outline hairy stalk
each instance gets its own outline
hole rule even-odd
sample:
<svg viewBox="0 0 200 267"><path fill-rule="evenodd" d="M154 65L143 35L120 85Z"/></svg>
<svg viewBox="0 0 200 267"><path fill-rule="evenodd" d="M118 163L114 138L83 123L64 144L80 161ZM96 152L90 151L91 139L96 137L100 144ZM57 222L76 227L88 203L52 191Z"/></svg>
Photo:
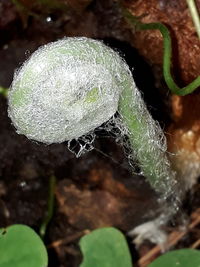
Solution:
<svg viewBox="0 0 200 267"><path fill-rule="evenodd" d="M172 47L170 34L168 29L164 24L160 23L141 23L138 19L138 18L134 16L127 10L123 10L124 15L127 20L137 29L135 30L159 30L163 37L163 50L164 48L163 55L163 75L166 83L169 88L172 92L173 93L182 96L192 93L195 90L200 86L200 76L199 76L189 84L185 87L181 88L176 84L171 74L171 65Z"/></svg>
<svg viewBox="0 0 200 267"><path fill-rule="evenodd" d="M161 128L153 119L147 110L145 104L141 98L140 92L130 84L122 92L119 103L119 112L125 126L128 130L128 135L132 150L139 162L143 174L151 185L154 190L159 194L161 202L166 203L166 200L170 202L170 213L175 213L179 207L182 191L181 186L176 179L176 173L171 168L170 163L165 153L167 148L166 141Z"/></svg>

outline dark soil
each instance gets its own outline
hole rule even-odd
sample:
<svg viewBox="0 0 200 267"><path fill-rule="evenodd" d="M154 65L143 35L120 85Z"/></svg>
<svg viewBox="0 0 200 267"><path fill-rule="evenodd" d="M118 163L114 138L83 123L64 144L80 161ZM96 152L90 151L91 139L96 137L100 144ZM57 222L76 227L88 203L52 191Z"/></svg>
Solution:
<svg viewBox="0 0 200 267"><path fill-rule="evenodd" d="M112 136L105 136L104 132L98 130L93 150L77 158L67 149L67 143L46 146L29 140L25 137L17 134L7 115L7 103L4 97L0 95L0 227L18 223L26 224L38 231L47 209L49 177L54 174L57 180L56 189L56 202L54 215L47 230L45 241L49 254L49 267L78 267L81 261L81 256L78 245L78 241L85 231L105 226L115 226L125 233L132 228L148 219L154 218L156 207L155 196L143 177L132 175L122 147L117 144ZM156 86L155 69L151 67L131 44L131 32L122 17L116 1L84 1L84 5L79 1L68 1L72 4L68 7L64 0L61 7L56 7L31 6L32 1L23 1L23 6L14 6L10 0L0 0L0 85L6 87L10 86L14 72L33 51L39 46L66 36L85 36L104 40L109 45L123 54L131 68L134 66L134 75L138 86L143 92L145 100L149 107L154 118L166 127L171 123L167 104L169 100ZM199 206L199 187L198 184L187 198L187 204L184 208L186 214L189 214ZM149 250L153 245L146 242L137 253L133 244L128 240L136 261ZM182 241L178 246L187 247L198 238L197 233ZM161 74L157 65L157 73ZM145 79L142 78L148 73Z"/></svg>

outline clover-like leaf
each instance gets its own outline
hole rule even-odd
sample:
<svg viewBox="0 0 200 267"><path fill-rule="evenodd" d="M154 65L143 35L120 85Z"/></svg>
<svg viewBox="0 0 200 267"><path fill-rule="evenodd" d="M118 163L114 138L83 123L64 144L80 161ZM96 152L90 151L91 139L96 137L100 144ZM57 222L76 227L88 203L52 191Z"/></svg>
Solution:
<svg viewBox="0 0 200 267"><path fill-rule="evenodd" d="M6 228L0 230L0 267L47 267L48 263L48 258L46 249L40 237L36 234L34 230L29 227L25 225L13 225Z"/></svg>
<svg viewBox="0 0 200 267"><path fill-rule="evenodd" d="M175 250L167 253L161 256L151 263L148 267L199 267L200 265L200 253L198 250L192 249L181 249L179 250Z"/></svg>
<svg viewBox="0 0 200 267"><path fill-rule="evenodd" d="M83 261L80 267L132 267L131 258L128 246L125 238L123 234L118 230L109 226L108 228L103 228L95 230L89 234L82 237L79 244L84 257Z"/></svg>

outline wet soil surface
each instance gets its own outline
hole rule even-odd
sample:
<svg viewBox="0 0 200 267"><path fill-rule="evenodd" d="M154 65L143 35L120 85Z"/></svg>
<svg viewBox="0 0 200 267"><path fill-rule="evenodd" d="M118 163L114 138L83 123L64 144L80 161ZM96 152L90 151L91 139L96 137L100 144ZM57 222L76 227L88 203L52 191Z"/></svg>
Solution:
<svg viewBox="0 0 200 267"><path fill-rule="evenodd" d="M68 150L67 143L46 146L29 140L25 137L17 134L7 114L7 100L0 95L0 227L17 223L21 223L29 225L38 231L47 209L48 189L50 176L54 174L57 180L55 196L56 202L54 216L47 230L45 242L48 248L50 261L49 266L61 267L77 267L81 261L81 256L78 245L78 241L85 231L105 226L114 226L120 229L125 233L132 228L148 219L154 218L155 213L151 212L156 209L156 197L143 177L131 174L129 165L122 147L118 145L113 137L99 131L94 144L94 149L78 158ZM0 0L0 7L0 85L6 87L10 86L15 69L20 67L24 60L39 46L66 36L86 36L101 39L124 55L129 65L135 68L133 72L138 86L143 92L145 100L150 108L153 117L159 121L163 127L170 123L169 110L166 105L168 101L155 86L155 74L148 64L130 44L131 34L120 13L117 2L113 1L85 1L85 5L80 5L80 1L71 1L71 5L63 10L58 8L50 8L46 10L39 5L35 7L27 6L30 1L23 1L26 5L21 8L17 7L7 0ZM200 204L198 198L199 188L197 185L187 199L191 201L184 210L188 214ZM145 243L137 253L134 245L128 240L136 261L154 245ZM187 242L183 240L182 247L187 246ZM142 78L148 73L145 80ZM155 93L152 98L153 89Z"/></svg>

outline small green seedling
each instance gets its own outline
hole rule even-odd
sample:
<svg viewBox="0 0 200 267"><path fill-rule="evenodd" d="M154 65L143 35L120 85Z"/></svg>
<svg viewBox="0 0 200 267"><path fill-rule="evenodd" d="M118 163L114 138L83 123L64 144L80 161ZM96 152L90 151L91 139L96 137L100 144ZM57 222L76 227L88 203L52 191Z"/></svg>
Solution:
<svg viewBox="0 0 200 267"><path fill-rule="evenodd" d="M106 122L118 111L121 119L118 126L122 134L128 135L132 151L133 157L137 159L140 164L142 172L156 191L162 195L164 200L174 195L171 206L176 206L179 196L179 192L176 187L177 184L174 172L171 170L169 161L166 156L166 141L163 133L160 127L152 118L147 109L139 91L136 86L129 68L119 54L99 41L87 38L67 38L45 45L37 50L24 64L16 73L10 90L8 96L8 101L9 105L8 112L11 119L19 134L24 134L30 139L42 142L47 144L58 143L78 138L89 133L93 132L95 128Z"/></svg>
<svg viewBox="0 0 200 267"><path fill-rule="evenodd" d="M6 228L0 229L0 267L48 267L48 258L46 249L42 241L38 235L30 227L23 225L13 225Z"/></svg>
<svg viewBox="0 0 200 267"><path fill-rule="evenodd" d="M123 9L123 13L128 22L134 27L134 29L141 31L142 30L159 30L162 35L163 39L163 75L166 83L171 92L178 95L183 96L190 94L200 87L200 76L196 77L191 83L181 89L175 82L171 74L171 66L172 48L172 44L170 34L168 28L163 24L158 22L152 23L142 23L139 19L138 17L132 15L127 9ZM200 20L196 7L194 7L194 0L187 0L189 6L192 13L192 18L195 19L196 24L196 27L198 35L200 34Z"/></svg>

